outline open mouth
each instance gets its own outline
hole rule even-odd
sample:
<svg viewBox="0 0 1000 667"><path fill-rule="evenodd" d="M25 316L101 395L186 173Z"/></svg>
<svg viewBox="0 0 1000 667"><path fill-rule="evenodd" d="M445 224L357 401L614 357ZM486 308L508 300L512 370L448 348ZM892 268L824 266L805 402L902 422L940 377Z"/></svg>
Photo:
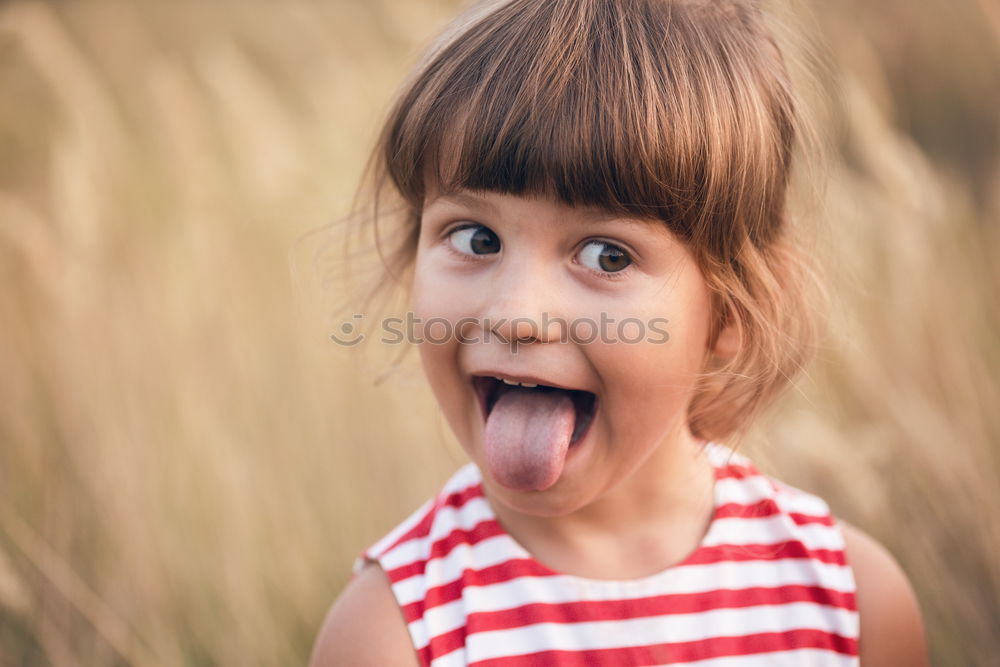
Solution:
<svg viewBox="0 0 1000 667"><path fill-rule="evenodd" d="M509 392L536 392L541 393L562 392L573 402L575 417L574 429L569 444L573 445L584 437L588 432L596 413L597 401L596 395L590 391L569 389L539 384L534 385L524 384L511 384L492 376L473 376L473 384L478 397L484 422L501 396Z"/></svg>

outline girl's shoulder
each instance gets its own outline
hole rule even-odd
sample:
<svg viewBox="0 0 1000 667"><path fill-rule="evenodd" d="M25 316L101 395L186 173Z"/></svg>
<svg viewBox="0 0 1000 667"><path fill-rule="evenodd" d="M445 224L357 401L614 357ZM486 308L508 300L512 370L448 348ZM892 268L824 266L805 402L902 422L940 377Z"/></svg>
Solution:
<svg viewBox="0 0 1000 667"><path fill-rule="evenodd" d="M856 595L860 624L859 647L861 664L867 667L905 665L909 667L924 667L929 664L924 626L918 600L911 584L898 562L882 544L863 531L841 520L847 559L853 571L856 584Z"/></svg>
<svg viewBox="0 0 1000 667"><path fill-rule="evenodd" d="M376 564L370 564L357 573L331 607L317 636L310 661L310 667L335 667L345 665L398 665L402 667L420 664L386 575Z"/></svg>
<svg viewBox="0 0 1000 667"><path fill-rule="evenodd" d="M434 535L449 530L452 525L469 525L485 512L478 469L471 463L455 472L436 496L430 499L382 538L359 555L355 561L351 579L328 613L316 640L310 667L330 667L347 664L421 665L406 620L406 591L398 583L409 578L430 555Z"/></svg>
<svg viewBox="0 0 1000 667"><path fill-rule="evenodd" d="M328 613L314 645L311 667L322 667L349 664L412 665L421 664L406 622L404 591L396 584L411 577L413 570L430 556L432 537L454 525L466 525L484 512L478 468L469 463L452 475L437 495L426 502L387 534L360 554L355 561L351 579Z"/></svg>

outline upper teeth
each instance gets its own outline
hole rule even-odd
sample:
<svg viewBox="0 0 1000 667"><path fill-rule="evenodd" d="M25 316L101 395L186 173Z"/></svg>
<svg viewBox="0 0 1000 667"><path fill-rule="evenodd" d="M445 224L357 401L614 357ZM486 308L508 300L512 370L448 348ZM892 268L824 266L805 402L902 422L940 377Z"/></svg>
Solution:
<svg viewBox="0 0 1000 667"><path fill-rule="evenodd" d="M496 377L496 379L501 381L509 385L521 386L530 388L537 387L537 383L521 382L514 381L509 379Z"/></svg>

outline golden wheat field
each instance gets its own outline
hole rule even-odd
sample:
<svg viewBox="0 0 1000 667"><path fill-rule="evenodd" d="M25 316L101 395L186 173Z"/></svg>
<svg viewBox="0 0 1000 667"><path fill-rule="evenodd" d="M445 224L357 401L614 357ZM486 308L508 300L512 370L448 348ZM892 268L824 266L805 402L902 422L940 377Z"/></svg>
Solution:
<svg viewBox="0 0 1000 667"><path fill-rule="evenodd" d="M329 224L346 216L380 117L421 47L461 6L456 0L267 0L162 3L149 0L8 1L0 4L0 565L0 665L304 665L323 615L346 581L353 557L427 499L463 459L424 384L415 353L338 347L329 340L355 287L351 270L319 272L316 249L329 246ZM882 540L908 573L921 601L935 665L993 665L1000 648L1000 131L1000 7L991 0L772 2L794 42L811 45L810 63L800 74L821 142L802 175L801 218L816 230L816 258L826 269L833 304L821 353L744 446L763 469L826 498L836 513Z"/></svg>

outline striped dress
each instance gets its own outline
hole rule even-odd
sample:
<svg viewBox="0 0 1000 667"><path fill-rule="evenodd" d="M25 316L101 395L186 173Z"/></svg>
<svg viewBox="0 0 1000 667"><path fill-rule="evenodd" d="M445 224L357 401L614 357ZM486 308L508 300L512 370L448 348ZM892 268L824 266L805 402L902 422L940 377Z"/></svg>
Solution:
<svg viewBox="0 0 1000 667"><path fill-rule="evenodd" d="M477 667L560 665L588 666L683 665L710 667L858 666L858 621L853 573L846 561L841 529L824 500L762 474L748 458L720 444L708 443L706 452L715 469L714 514L700 545L680 563L650 576L628 581L594 580L555 572L537 561L501 527L482 493L480 471L471 463L457 471L437 496L356 559L355 572L375 560L387 574L421 664L431 666L473 665Z"/></svg>

